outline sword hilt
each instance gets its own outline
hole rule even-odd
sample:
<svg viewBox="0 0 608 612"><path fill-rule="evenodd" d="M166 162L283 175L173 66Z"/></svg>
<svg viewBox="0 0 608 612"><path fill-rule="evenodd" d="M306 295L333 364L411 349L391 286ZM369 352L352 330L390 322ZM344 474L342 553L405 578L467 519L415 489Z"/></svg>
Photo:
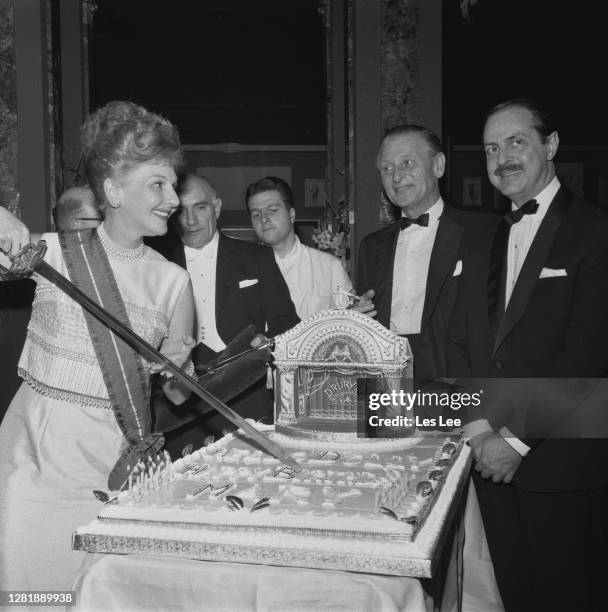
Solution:
<svg viewBox="0 0 608 612"><path fill-rule="evenodd" d="M29 277L34 272L37 265L42 261L47 248L46 241L40 240L37 245L29 244L23 247L17 255L9 258L11 262L10 269L0 264L0 279L5 280L15 280Z"/></svg>

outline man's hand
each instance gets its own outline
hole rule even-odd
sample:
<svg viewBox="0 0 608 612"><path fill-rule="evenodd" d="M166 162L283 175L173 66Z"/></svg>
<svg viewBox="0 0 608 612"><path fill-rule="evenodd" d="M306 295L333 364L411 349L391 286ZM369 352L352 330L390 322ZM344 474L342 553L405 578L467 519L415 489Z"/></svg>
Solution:
<svg viewBox="0 0 608 612"><path fill-rule="evenodd" d="M371 289L362 294L352 307L352 309L367 315L373 318L377 315L377 311L373 302L373 298L375 295L375 291Z"/></svg>
<svg viewBox="0 0 608 612"><path fill-rule="evenodd" d="M160 352L178 366L181 368L188 358L196 342L193 338L188 335L184 335L182 338L175 340L170 340L166 339L161 345ZM154 373L161 372L164 368L162 364L153 363L150 370ZM172 373L167 371L166 373L168 377L173 377Z"/></svg>
<svg viewBox="0 0 608 612"><path fill-rule="evenodd" d="M22 248L30 243L30 234L28 228L16 217L4 207L0 205L0 250L8 255L15 256L19 253Z"/></svg>
<svg viewBox="0 0 608 612"><path fill-rule="evenodd" d="M268 341L268 338L262 334L256 334L252 340L250 344L251 348L255 348Z"/></svg>
<svg viewBox="0 0 608 612"><path fill-rule="evenodd" d="M476 461L475 469L479 472L483 478L487 478L492 477L492 481L495 483L503 482L507 484L511 482L522 460L522 456L510 446L502 436L494 432L484 432L471 439L469 443L473 451Z"/></svg>

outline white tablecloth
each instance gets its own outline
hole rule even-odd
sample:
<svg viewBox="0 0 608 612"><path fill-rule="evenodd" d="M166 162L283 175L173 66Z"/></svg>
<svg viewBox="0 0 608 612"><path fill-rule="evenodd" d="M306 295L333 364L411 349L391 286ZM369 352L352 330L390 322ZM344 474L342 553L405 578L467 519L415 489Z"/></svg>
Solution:
<svg viewBox="0 0 608 612"><path fill-rule="evenodd" d="M425 612L432 609L432 603L424 593L421 583L417 579L336 571L293 568L140 556L95 554L89 553L77 577L74 588L77 592L77 606L69 610L111 612L193 610L237 612L244 611L268 612L323 611Z"/></svg>

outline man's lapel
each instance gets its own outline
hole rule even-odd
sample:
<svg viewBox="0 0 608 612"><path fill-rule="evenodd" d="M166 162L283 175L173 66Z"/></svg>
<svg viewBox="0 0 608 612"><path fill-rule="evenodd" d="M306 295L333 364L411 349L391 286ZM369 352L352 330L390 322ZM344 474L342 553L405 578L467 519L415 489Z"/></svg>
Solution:
<svg viewBox="0 0 608 612"><path fill-rule="evenodd" d="M231 288L235 286L238 281L239 265L238 257L232 245L231 239L228 238L220 232L219 237L216 270L215 314L216 318L216 325L219 334L219 326L222 319L221 315L228 297Z"/></svg>
<svg viewBox="0 0 608 612"><path fill-rule="evenodd" d="M442 288L449 277L454 271L458 252L464 229L458 222L448 206L444 204L444 210L439 221L437 232L431 254L427 279L425 298L421 323L421 333L425 329L437 305Z"/></svg>
<svg viewBox="0 0 608 612"><path fill-rule="evenodd" d="M570 194L564 187L560 187L543 220L531 245L519 274L510 298L509 303L497 333L494 348L495 353L524 313L543 267L547 260L560 224L572 198Z"/></svg>
<svg viewBox="0 0 608 612"><path fill-rule="evenodd" d="M382 279L383 282L379 282L376 288L377 292L374 301L378 309L377 321L390 328L391 307L392 299L394 259L398 237L400 232L398 222L386 228L386 229L376 243L375 256L375 278Z"/></svg>

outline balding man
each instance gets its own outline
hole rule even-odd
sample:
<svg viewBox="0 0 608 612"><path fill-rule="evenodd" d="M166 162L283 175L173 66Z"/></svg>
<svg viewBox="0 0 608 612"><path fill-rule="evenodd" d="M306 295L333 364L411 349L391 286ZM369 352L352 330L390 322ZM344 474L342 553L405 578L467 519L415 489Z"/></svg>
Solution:
<svg viewBox="0 0 608 612"><path fill-rule="evenodd" d="M430 129L412 124L398 126L387 131L380 142L377 163L384 191L391 203L400 209L401 218L393 224L366 236L361 243L359 254L357 287L360 292L374 289L378 321L396 333L407 336L412 347L416 378L422 382L449 375L447 362L448 324L453 310L461 276L466 270L468 244L497 224L493 217L460 211L448 205L441 196L439 182L445 171L445 157L438 138Z"/></svg>
<svg viewBox="0 0 608 612"><path fill-rule="evenodd" d="M59 198L55 206L52 210L53 220L57 230L68 231L72 230L96 228L101 222L103 218L92 190L87 186L75 186L67 189Z"/></svg>
<svg viewBox="0 0 608 612"><path fill-rule="evenodd" d="M288 288L269 248L228 237L217 230L217 222L221 212L222 201L208 180L196 175L187 175L179 183L180 207L172 220L170 234L157 249L167 258L187 269L192 279L198 320L198 346L194 353L201 362L211 361L246 325L254 325L257 332L272 336L283 332L299 322ZM234 429L233 425L219 415L211 414L198 419L194 424L167 436L167 447L175 456L188 442L200 447L206 435L220 436L224 429ZM272 395L266 390L266 380L262 380L228 403L243 416L272 423Z"/></svg>

